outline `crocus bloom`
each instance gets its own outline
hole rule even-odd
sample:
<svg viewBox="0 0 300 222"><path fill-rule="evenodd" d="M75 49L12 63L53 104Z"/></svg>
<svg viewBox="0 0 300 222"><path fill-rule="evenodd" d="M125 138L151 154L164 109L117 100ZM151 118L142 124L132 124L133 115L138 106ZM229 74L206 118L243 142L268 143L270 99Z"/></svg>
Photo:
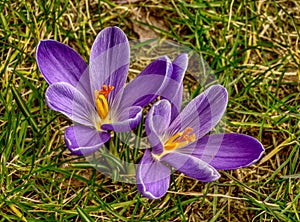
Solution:
<svg viewBox="0 0 300 222"><path fill-rule="evenodd" d="M67 128L65 134L65 141L69 149L73 154L80 155L87 155L96 151L106 142L110 139L110 129L119 132L128 131L136 127L140 122L142 115L142 107L154 100L163 90L172 74L172 62L165 56L154 61L143 70L140 75L126 86L125 85L127 77L130 59L130 50L127 38L123 31L116 27L110 27L101 31L96 38L91 50L89 67L78 53L66 45L53 40L46 40L39 43L37 50L37 62L40 70L46 80L50 85L46 92L46 101L49 107L62 113L73 121L75 124Z"/></svg>
<svg viewBox="0 0 300 222"><path fill-rule="evenodd" d="M264 151L262 144L256 139L246 135L240 134L215 134L207 135L216 125L220 120L225 110L227 103L227 92L225 88L219 85L213 85L191 101L187 105L177 116L172 114L172 107L169 101L164 99L154 104L147 116L145 124L147 136L152 147L146 150L139 164L136 175L136 180L138 188L142 195L151 199L156 199L162 197L167 191L170 182L171 166L188 176L203 182L208 182L216 180L221 176L217 170L226 170L249 166L260 158Z"/></svg>

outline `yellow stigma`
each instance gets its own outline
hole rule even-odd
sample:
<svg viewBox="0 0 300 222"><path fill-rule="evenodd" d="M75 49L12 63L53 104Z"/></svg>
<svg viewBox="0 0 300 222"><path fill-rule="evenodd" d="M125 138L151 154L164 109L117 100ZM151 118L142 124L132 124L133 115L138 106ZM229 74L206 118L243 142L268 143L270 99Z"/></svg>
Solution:
<svg viewBox="0 0 300 222"><path fill-rule="evenodd" d="M195 133L191 133L193 132L193 129L191 128L187 128L183 131L185 132L179 132L174 135L167 140L164 145L164 149L167 151L170 151L175 149L180 148L189 144L190 143L195 141L196 140L196 136Z"/></svg>
<svg viewBox="0 0 300 222"><path fill-rule="evenodd" d="M107 117L109 109L108 105L107 98L109 94L114 88L114 86L111 86L103 85L101 90L99 91L95 90L94 95L95 93L95 101L96 107L98 114L99 115L101 119L105 119Z"/></svg>

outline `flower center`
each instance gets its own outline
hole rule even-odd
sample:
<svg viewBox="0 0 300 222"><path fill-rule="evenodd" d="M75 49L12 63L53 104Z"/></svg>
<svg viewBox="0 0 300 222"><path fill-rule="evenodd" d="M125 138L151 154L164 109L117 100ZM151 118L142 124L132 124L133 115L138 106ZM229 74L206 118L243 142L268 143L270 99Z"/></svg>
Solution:
<svg viewBox="0 0 300 222"><path fill-rule="evenodd" d="M175 149L180 148L189 144L190 143L195 141L196 140L196 136L194 132L193 134L193 129L191 128L186 128L183 132L179 132L174 135L167 140L164 144L164 148L166 151L170 151Z"/></svg>
<svg viewBox="0 0 300 222"><path fill-rule="evenodd" d="M107 98L109 94L114 88L114 86L111 86L103 85L101 90L96 90L94 91L96 107L98 114L102 120L106 118L108 114L109 109L108 105Z"/></svg>

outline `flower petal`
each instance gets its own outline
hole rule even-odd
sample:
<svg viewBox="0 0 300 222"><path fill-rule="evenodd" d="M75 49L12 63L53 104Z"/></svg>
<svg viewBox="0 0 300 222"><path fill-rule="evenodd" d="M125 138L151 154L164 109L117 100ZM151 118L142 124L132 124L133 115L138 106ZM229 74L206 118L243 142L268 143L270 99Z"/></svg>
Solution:
<svg viewBox="0 0 300 222"><path fill-rule="evenodd" d="M167 97L163 96L162 95L161 99L166 99L171 102L171 121L173 121L179 114L181 110L182 101L183 87L183 83L180 83L182 84L177 86L177 91L173 94L169 93L171 88L167 88L168 93L163 93L166 95L168 95ZM168 96L170 95L172 95L172 96Z"/></svg>
<svg viewBox="0 0 300 222"><path fill-rule="evenodd" d="M149 111L147 117L146 116L145 126L147 137L151 145L152 151L155 154L159 154L163 152L163 144L161 140L163 134L169 126L171 118L171 105L169 101L167 100L161 100L157 102L156 102Z"/></svg>
<svg viewBox="0 0 300 222"><path fill-rule="evenodd" d="M133 106L125 109L120 113L118 115L114 121L110 124L103 124L101 125L101 129L106 130L112 130L116 132L126 132L131 130L138 126L139 122L140 123L142 116L142 108L138 106Z"/></svg>
<svg viewBox="0 0 300 222"><path fill-rule="evenodd" d="M164 56L156 60L151 63L132 81L126 86L124 90L122 99L120 103L119 109L130 106L134 105L143 107L147 105L151 102L158 96L162 95L162 93L166 86L168 86L168 82L172 73L172 63L168 57Z"/></svg>
<svg viewBox="0 0 300 222"><path fill-rule="evenodd" d="M152 157L150 149L146 149L143 157L137 169L136 176L137 187L140 193L144 196L151 199L156 199L160 198L165 195L168 189L170 182L170 174L171 172L169 168L158 161L157 161Z"/></svg>
<svg viewBox="0 0 300 222"><path fill-rule="evenodd" d="M178 132L183 131L187 128L192 128L198 139L202 137L215 127L222 117L225 111L228 99L227 90L220 85L213 85L191 101L188 104L183 110L171 124L169 130L168 130L170 135L174 135Z"/></svg>
<svg viewBox="0 0 300 222"><path fill-rule="evenodd" d="M173 67L173 72L172 70L171 78L168 83L168 85L163 92L162 97L170 101L172 105L172 115L171 120L174 120L178 115L180 113L182 101L183 85L183 81L184 75L188 65L188 57L186 53L183 53L176 57L172 63Z"/></svg>
<svg viewBox="0 0 300 222"><path fill-rule="evenodd" d="M188 153L199 158L213 166L214 168L222 170L228 170L235 169L248 166L258 161L264 153L264 149L262 144L256 139L252 137L242 134L214 134L212 135L206 136L198 140L195 146L196 147L190 146L185 147L179 151L181 152Z"/></svg>
<svg viewBox="0 0 300 222"><path fill-rule="evenodd" d="M92 93L96 90L100 90L104 84L105 85L114 86L114 90L109 94L108 99L108 103L111 104L114 98L123 87L124 87L127 77L130 59L130 49L128 41L126 36L122 30L117 27L109 27L104 29L99 33L94 42L91 50L90 61L90 77Z"/></svg>
<svg viewBox="0 0 300 222"><path fill-rule="evenodd" d="M94 119L99 118L94 108L88 100L84 97L82 93L73 86L67 83L55 83L51 85L47 88L46 94L46 101L49 107L54 110L62 113L72 120L78 123L88 126L94 126Z"/></svg>
<svg viewBox="0 0 300 222"><path fill-rule="evenodd" d="M110 134L107 132L99 132L92 128L80 125L75 125L67 128L65 133L65 137L64 138L68 148L71 152L72 154L80 156L85 156L91 154L95 152L106 142L110 139Z"/></svg>
<svg viewBox="0 0 300 222"><path fill-rule="evenodd" d="M217 171L217 170L207 163L196 157L177 152L170 152L162 157L161 160L166 162L176 169L188 176L196 179L203 182L209 182L217 180L220 176L220 175Z"/></svg>
<svg viewBox="0 0 300 222"><path fill-rule="evenodd" d="M74 50L68 46L59 42L52 40L45 40L39 42L37 49L36 57L38 66L41 72L48 83L51 84L59 82L65 82L70 84L75 87L80 79L87 69L87 65L81 56Z"/></svg>
<svg viewBox="0 0 300 222"><path fill-rule="evenodd" d="M172 61L173 67L173 71L171 77L174 80L178 82L182 82L184 77L184 75L188 65L188 57L187 53L183 53L181 54L175 58L173 62Z"/></svg>

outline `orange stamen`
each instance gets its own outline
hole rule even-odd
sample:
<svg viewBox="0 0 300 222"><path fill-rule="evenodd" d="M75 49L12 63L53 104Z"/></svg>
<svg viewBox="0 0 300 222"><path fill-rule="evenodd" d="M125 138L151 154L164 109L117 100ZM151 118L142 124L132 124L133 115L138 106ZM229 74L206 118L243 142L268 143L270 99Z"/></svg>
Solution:
<svg viewBox="0 0 300 222"><path fill-rule="evenodd" d="M101 90L99 91L99 95L103 95L107 100L107 98L109 94L114 88L114 86L111 86L103 85Z"/></svg>
<svg viewBox="0 0 300 222"><path fill-rule="evenodd" d="M196 136L195 133L191 134L193 131L193 129L191 128L187 128L183 131L185 132L179 132L174 135L167 140L164 145L164 149L169 151L175 149L180 148L189 144L190 143L195 141L196 140Z"/></svg>
<svg viewBox="0 0 300 222"><path fill-rule="evenodd" d="M109 94L114 88L114 86L111 86L103 85L101 90L97 91L96 89L94 93L95 95L95 101L96 107L98 114L99 115L101 119L105 119L107 117L109 109L108 105L107 98Z"/></svg>

